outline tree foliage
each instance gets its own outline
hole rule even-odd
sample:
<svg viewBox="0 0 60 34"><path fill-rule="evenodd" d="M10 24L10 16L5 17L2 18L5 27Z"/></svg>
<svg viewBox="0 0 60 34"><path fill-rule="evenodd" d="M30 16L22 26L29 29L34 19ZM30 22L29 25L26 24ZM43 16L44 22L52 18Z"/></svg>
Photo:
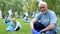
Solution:
<svg viewBox="0 0 60 34"><path fill-rule="evenodd" d="M21 12L22 15L26 10L27 9L30 16L32 12L35 11L35 13L38 9L39 11L38 3L39 5L39 1L37 0L0 0L0 9L2 12L3 18L8 15L8 10L10 10L11 9L13 13L13 15L14 17L14 13L17 12L18 12L18 14L19 16ZM58 14L60 14L59 12L60 10L59 11L60 4L60 0L44 0L42 1L46 1L48 5L48 8L54 11Z"/></svg>

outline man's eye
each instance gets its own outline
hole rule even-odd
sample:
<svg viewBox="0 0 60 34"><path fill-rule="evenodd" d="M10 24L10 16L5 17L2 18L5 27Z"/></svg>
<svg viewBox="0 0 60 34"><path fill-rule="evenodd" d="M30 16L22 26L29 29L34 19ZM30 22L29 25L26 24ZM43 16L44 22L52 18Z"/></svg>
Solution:
<svg viewBox="0 0 60 34"><path fill-rule="evenodd" d="M41 7L39 8L43 8L45 7Z"/></svg>

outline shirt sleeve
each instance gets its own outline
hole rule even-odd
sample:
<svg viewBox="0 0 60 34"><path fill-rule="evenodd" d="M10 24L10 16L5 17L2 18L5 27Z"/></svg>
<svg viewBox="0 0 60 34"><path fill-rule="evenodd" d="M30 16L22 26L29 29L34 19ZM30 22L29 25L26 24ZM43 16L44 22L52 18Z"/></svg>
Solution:
<svg viewBox="0 0 60 34"><path fill-rule="evenodd" d="M37 20L39 20L41 15L41 13L38 13L35 17L34 19Z"/></svg>
<svg viewBox="0 0 60 34"><path fill-rule="evenodd" d="M52 23L56 24L57 22L57 17L55 13L53 11L50 16L50 23Z"/></svg>

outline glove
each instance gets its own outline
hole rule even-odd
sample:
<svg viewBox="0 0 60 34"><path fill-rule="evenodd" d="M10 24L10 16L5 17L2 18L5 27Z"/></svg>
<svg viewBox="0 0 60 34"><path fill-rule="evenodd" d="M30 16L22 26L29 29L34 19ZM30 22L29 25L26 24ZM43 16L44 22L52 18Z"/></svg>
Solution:
<svg viewBox="0 0 60 34"><path fill-rule="evenodd" d="M41 29L40 32L41 33L42 33Z"/></svg>
<svg viewBox="0 0 60 34"><path fill-rule="evenodd" d="M38 32L38 34L43 34L40 32Z"/></svg>
<svg viewBox="0 0 60 34"><path fill-rule="evenodd" d="M32 34L37 34L38 32L34 29L32 29Z"/></svg>

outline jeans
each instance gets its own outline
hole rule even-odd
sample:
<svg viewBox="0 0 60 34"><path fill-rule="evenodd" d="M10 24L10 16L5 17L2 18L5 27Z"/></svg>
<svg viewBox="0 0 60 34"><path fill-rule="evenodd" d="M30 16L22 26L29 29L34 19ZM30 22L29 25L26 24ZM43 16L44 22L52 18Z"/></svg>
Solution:
<svg viewBox="0 0 60 34"><path fill-rule="evenodd" d="M47 27L44 26L44 25L39 22L35 22L34 25L34 29L39 32L41 30ZM46 34L56 34L58 33L54 30L49 30L44 32Z"/></svg>

